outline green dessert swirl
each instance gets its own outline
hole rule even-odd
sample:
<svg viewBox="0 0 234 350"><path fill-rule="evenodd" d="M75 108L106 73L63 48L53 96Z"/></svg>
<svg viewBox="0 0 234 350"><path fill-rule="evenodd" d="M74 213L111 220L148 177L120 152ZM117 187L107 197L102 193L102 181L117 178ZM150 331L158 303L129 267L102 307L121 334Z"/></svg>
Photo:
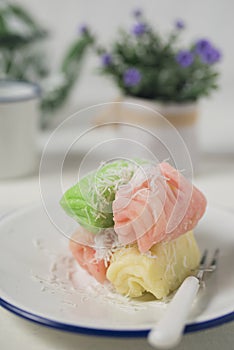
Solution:
<svg viewBox="0 0 234 350"><path fill-rule="evenodd" d="M66 191L61 200L60 203L63 209L82 226L91 232L96 233L100 232L101 229L109 228L114 226L112 208L112 202L114 201L116 192L119 186L129 183L138 166L146 162L139 160L130 161L126 160L117 160L106 164L105 164L96 171L90 173L84 177L75 185Z"/></svg>

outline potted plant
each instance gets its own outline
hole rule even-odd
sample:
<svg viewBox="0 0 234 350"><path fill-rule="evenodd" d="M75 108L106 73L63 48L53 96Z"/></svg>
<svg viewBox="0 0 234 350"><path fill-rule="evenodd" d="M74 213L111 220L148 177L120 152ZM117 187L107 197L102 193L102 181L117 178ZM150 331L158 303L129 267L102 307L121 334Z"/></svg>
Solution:
<svg viewBox="0 0 234 350"><path fill-rule="evenodd" d="M68 47L65 53L57 70L57 73L50 77L48 79L46 83L44 81L45 92L43 100L42 98L41 108L44 116L49 115L57 110L62 107L69 97L79 77L82 65L83 60L88 49L93 45L94 41L94 37L87 25L83 24L79 27L78 34ZM50 118L44 118L45 122Z"/></svg>
<svg viewBox="0 0 234 350"><path fill-rule="evenodd" d="M22 6L5 1L3 1L0 6L0 68L0 79L12 79L35 82L48 74L48 68L44 53L39 44L47 35L47 33L32 17Z"/></svg>
<svg viewBox="0 0 234 350"><path fill-rule="evenodd" d="M41 91L41 101L40 105L41 115L41 126L44 127L48 125L49 120L56 110L58 110L67 100L79 76L82 60L87 49L93 42L93 36L86 25L82 25L79 29L79 33L68 47L56 72L52 76L49 71L47 55L41 44L48 34L25 8L9 1L2 1L0 5L0 80L13 80L39 84Z"/></svg>
<svg viewBox="0 0 234 350"><path fill-rule="evenodd" d="M98 53L101 59L101 73L111 77L122 93L122 100L134 102L154 108L164 116L172 124L177 128L186 142L194 162L197 155L196 134L195 129L197 117L197 103L201 98L209 95L217 86L218 71L216 65L221 60L221 52L208 40L204 38L193 41L188 45L181 45L180 40L182 33L185 29L185 23L181 20L177 20L168 35L163 35L148 22L141 10L135 10L133 14L134 22L130 30L121 29L117 38L108 49L98 47ZM142 114L142 124L145 124L145 116Z"/></svg>

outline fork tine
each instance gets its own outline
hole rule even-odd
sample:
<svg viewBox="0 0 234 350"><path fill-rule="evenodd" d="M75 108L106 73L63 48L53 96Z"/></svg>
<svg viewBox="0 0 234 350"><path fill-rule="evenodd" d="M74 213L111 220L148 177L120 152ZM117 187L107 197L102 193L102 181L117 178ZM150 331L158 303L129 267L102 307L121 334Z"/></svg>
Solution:
<svg viewBox="0 0 234 350"><path fill-rule="evenodd" d="M215 268L216 270L218 258L220 250L219 249L218 247L215 251L210 264L209 267L210 268L214 270Z"/></svg>
<svg viewBox="0 0 234 350"><path fill-rule="evenodd" d="M207 259L208 251L209 250L205 249L200 261L200 268L204 268L205 264Z"/></svg>

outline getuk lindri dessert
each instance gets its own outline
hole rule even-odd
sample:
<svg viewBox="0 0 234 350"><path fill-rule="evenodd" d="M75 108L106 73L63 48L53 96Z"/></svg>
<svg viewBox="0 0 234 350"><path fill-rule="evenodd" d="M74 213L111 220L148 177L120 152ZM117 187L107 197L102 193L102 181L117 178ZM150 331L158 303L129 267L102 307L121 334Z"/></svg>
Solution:
<svg viewBox="0 0 234 350"><path fill-rule="evenodd" d="M179 287L185 278L195 272L200 260L200 252L194 236L193 231L206 210L206 200L203 194L194 186L178 171L166 162L154 164L141 160L130 161L124 160L117 160L106 164L84 177L74 186L66 191L60 203L64 210L78 222L79 226L70 241L70 249L78 264L101 283L109 282L118 293L131 297L138 297L147 292L152 293L156 299L161 299Z"/></svg>

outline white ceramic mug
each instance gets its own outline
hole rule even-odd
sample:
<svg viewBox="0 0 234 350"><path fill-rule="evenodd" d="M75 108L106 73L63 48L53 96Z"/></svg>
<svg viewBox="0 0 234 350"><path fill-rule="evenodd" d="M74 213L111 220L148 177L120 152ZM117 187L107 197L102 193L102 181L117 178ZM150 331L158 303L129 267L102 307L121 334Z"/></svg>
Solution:
<svg viewBox="0 0 234 350"><path fill-rule="evenodd" d="M21 176L29 174L35 171L38 161L37 148L36 143L38 124L39 111L38 106L40 91L37 85L26 82L16 81L0 80L0 177L1 179Z"/></svg>

